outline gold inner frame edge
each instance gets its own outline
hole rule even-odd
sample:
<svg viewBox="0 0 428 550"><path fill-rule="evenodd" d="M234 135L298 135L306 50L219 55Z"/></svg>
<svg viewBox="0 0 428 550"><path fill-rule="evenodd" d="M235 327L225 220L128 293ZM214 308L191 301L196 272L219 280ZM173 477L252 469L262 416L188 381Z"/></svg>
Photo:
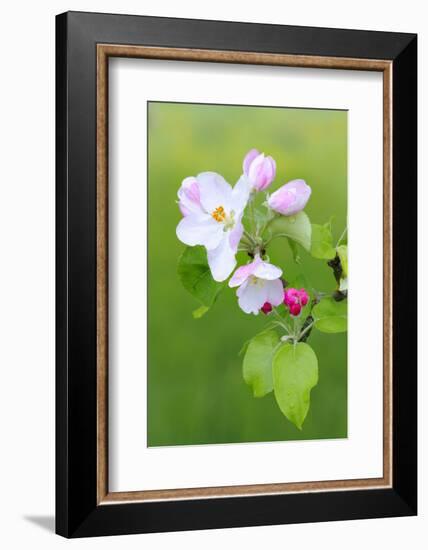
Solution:
<svg viewBox="0 0 428 550"><path fill-rule="evenodd" d="M169 500L198 499L292 493L386 488L392 486L392 300L392 77L393 65L392 61L346 58L198 49L134 46L115 44L97 44L97 93L96 98L97 131L96 135L97 165L96 188L97 211L96 215L97 231L96 253L97 257L97 410L97 505L105 505L116 503ZM109 492L108 483L108 61L109 57L121 57L263 65L372 71L383 72L383 245L384 249L383 270L383 477L379 478L262 484L233 486L131 491L125 492Z"/></svg>

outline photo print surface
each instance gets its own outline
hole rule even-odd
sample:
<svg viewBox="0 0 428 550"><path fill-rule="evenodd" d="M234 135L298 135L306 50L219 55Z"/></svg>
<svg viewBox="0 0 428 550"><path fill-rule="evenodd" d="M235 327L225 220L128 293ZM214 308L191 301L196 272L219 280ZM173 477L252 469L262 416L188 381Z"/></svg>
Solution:
<svg viewBox="0 0 428 550"><path fill-rule="evenodd" d="M148 300L147 443L148 447L347 438L347 302L348 290L347 175L347 110L332 110L157 102L148 102Z"/></svg>

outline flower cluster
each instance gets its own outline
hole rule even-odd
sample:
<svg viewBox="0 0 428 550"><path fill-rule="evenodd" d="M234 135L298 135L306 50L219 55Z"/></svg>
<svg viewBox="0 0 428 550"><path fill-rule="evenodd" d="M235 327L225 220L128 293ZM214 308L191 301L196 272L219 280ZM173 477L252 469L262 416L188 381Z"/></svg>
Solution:
<svg viewBox="0 0 428 550"><path fill-rule="evenodd" d="M274 159L255 149L251 149L245 157L242 166L243 172L233 188L221 175L214 172L203 172L194 177L188 177L184 179L178 192L178 204L183 217L176 228L177 238L188 246L203 245L207 252L207 260L213 279L219 282L225 281L233 272L237 263L236 256L240 244L252 258L251 262L237 268L229 282L231 288L237 287L238 304L245 313L258 314L260 310L267 313L277 306L284 302L292 315L299 315L308 294L290 295L291 289L287 290L285 298L281 279L282 270L268 262L265 257L265 243L263 233L246 233L242 221L247 206L252 204L257 193L266 192L276 177L276 164ZM283 185L271 195L266 194L267 219L271 220L279 216L291 216L297 214L306 206L311 194L311 189L303 180L297 179Z"/></svg>
<svg viewBox="0 0 428 550"><path fill-rule="evenodd" d="M284 303L288 308L292 316L299 316L303 307L307 305L309 298L308 294L304 288L299 290L294 288L287 288L284 293Z"/></svg>
<svg viewBox="0 0 428 550"><path fill-rule="evenodd" d="M303 307L306 306L309 300L309 296L305 289L286 288L283 292L282 299L280 303L283 302L288 309L291 316L295 317L299 316ZM267 300L260 309L263 313L267 315L271 313L273 309L273 306L280 305L271 302Z"/></svg>

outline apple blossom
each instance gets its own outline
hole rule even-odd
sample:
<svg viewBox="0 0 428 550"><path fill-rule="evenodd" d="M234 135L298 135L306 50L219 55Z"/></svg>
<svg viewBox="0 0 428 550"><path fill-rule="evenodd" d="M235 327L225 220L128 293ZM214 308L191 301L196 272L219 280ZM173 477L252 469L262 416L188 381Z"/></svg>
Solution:
<svg viewBox="0 0 428 550"><path fill-rule="evenodd" d="M229 282L230 288L237 287L238 304L245 313L254 313L256 316L267 301L273 306L277 306L281 304L284 296L283 287L281 280L282 270L275 266L262 260L258 254L250 264L239 267L235 272Z"/></svg>
<svg viewBox="0 0 428 550"><path fill-rule="evenodd" d="M311 195L311 187L306 184L304 180L295 179L282 186L269 197L268 204L271 209L283 215L288 216L296 214L304 209Z"/></svg>
<svg viewBox="0 0 428 550"><path fill-rule="evenodd" d="M242 216L249 197L248 185L244 177L240 178L233 189L220 174L212 172L204 172L193 178L185 178L178 193L180 209L184 216L176 228L176 234L180 241L189 246L203 245L206 249L208 262L214 280L220 282L228 278L236 265L236 255L239 243L243 233Z"/></svg>
<svg viewBox="0 0 428 550"><path fill-rule="evenodd" d="M291 315L296 316L300 315L302 308L308 303L309 299L307 292L303 289L288 288L284 292L283 300L285 305L288 306Z"/></svg>
<svg viewBox="0 0 428 550"><path fill-rule="evenodd" d="M243 165L243 173L247 178L251 188L251 190L258 191L263 191L271 184L275 177L276 173L276 164L273 158L269 156L265 157L264 153L259 153L258 149L251 149L244 158Z"/></svg>

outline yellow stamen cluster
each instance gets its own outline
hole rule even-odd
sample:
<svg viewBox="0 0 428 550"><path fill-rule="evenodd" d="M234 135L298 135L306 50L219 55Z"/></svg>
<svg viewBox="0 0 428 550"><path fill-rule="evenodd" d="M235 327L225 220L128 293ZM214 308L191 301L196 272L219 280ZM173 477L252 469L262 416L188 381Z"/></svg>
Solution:
<svg viewBox="0 0 428 550"><path fill-rule="evenodd" d="M219 223L224 221L226 217L226 214L223 206L219 206L211 214L214 219Z"/></svg>
<svg viewBox="0 0 428 550"><path fill-rule="evenodd" d="M258 287L262 287L265 285L265 281L264 280L259 278L252 275L251 275L249 279L249 284L257 285Z"/></svg>

